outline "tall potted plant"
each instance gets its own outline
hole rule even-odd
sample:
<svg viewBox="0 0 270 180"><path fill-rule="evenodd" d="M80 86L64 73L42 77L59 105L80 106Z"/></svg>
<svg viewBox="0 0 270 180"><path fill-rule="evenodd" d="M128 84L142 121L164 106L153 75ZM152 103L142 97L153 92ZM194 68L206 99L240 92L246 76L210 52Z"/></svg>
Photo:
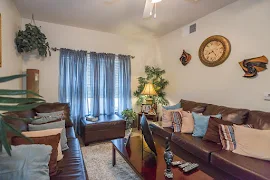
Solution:
<svg viewBox="0 0 270 180"><path fill-rule="evenodd" d="M11 146L8 141L7 136L7 131L9 131L17 135L25 138L30 141L32 140L28 138L23 135L20 130L15 129L12 125L8 123L8 120L12 120L23 121L28 122L32 120L31 118L21 118L15 117L11 115L6 114L3 112L8 112L23 111L31 109L36 107L46 102L45 101L40 95L39 95L33 92L26 90L18 90L0 89L0 109L3 113L0 114L0 152L2 152L2 144L5 149L7 153L11 156ZM25 74L18 74L20 75L16 75L4 77L0 77L0 83L2 83L10 81L18 78L22 78L26 76ZM17 97L19 96L26 95L28 94L32 94L38 97L39 98L31 98Z"/></svg>

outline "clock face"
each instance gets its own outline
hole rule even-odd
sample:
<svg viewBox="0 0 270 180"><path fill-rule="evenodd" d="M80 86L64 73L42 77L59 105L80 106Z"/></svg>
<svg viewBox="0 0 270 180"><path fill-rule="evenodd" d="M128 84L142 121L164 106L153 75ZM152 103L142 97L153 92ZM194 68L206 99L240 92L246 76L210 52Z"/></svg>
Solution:
<svg viewBox="0 0 270 180"><path fill-rule="evenodd" d="M222 43L218 41L211 41L213 42L209 42L204 49L203 53L206 60L211 61L211 62L219 60L222 56L224 52L224 47Z"/></svg>
<svg viewBox="0 0 270 180"><path fill-rule="evenodd" d="M199 55L201 62L207 66L213 67L221 64L228 58L231 50L231 48L229 40L222 36L212 36L208 38L202 43L202 44L199 51Z"/></svg>

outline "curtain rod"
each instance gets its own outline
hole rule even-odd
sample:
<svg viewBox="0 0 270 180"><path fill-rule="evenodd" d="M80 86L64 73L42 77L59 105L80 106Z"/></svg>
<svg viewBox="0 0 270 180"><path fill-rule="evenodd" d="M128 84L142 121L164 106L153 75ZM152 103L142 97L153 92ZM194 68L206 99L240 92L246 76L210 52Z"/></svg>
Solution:
<svg viewBox="0 0 270 180"><path fill-rule="evenodd" d="M55 47L50 49L54 51L59 51L60 49ZM134 56L128 55L133 59L134 58L136 57ZM89 52L86 54L91 54ZM118 56L117 54L116 56Z"/></svg>

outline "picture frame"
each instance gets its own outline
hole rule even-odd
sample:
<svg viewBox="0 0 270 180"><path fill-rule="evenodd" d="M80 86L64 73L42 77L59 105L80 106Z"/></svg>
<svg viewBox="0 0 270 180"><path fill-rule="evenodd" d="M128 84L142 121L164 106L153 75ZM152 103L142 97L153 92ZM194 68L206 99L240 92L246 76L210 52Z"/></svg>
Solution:
<svg viewBox="0 0 270 180"><path fill-rule="evenodd" d="M152 108L152 105L148 104L142 104L141 107L141 112L143 113L147 113L147 115Z"/></svg>

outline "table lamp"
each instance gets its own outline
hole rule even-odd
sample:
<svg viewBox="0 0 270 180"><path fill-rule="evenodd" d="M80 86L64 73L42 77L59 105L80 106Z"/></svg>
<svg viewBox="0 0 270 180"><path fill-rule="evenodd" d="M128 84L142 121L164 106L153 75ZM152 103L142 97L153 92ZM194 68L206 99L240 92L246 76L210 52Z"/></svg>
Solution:
<svg viewBox="0 0 270 180"><path fill-rule="evenodd" d="M151 96L156 95L157 95L157 92L156 92L152 83L147 83L149 84L146 84L142 92L141 91L141 95L148 95L148 98L146 100L146 104L148 104L152 105L153 103L153 98L152 100Z"/></svg>

